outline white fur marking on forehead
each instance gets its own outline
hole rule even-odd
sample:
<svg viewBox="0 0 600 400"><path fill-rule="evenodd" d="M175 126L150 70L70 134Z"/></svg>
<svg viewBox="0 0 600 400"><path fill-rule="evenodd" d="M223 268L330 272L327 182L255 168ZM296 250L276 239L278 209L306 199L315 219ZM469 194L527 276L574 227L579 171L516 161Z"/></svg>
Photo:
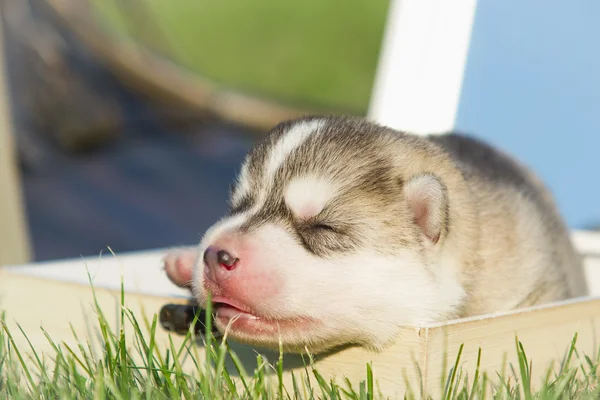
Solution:
<svg viewBox="0 0 600 400"><path fill-rule="evenodd" d="M259 196L251 210L248 211L248 215L254 214L260 210L267 198L269 191L273 184L274 175L290 154L303 143L306 139L324 126L326 121L318 119L319 120L304 121L296 123L283 134L271 148L263 166L263 171L261 181L259 185ZM245 159L237 179L237 184L231 199L233 205L240 201L244 196L252 190L255 183L250 182L250 177L248 164L249 160Z"/></svg>
<svg viewBox="0 0 600 400"><path fill-rule="evenodd" d="M277 142L271 149L269 156L266 161L264 174L263 177L270 182L273 176L292 151L297 148L311 135L324 126L325 121L321 120L312 120L310 121L303 121L294 125L286 132L281 136Z"/></svg>
<svg viewBox="0 0 600 400"><path fill-rule="evenodd" d="M284 194L284 198L287 205L296 217L302 219L307 219L317 215L323 210L328 201L335 197L337 191L333 184L326 179L315 176L307 176L293 179L286 188Z"/></svg>

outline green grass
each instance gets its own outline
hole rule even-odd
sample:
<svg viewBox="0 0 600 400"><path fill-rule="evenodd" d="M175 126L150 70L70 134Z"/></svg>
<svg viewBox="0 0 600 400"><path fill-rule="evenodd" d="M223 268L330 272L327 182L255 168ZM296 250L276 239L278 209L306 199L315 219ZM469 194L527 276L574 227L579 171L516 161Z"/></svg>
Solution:
<svg viewBox="0 0 600 400"><path fill-rule="evenodd" d="M134 37L152 47L166 49L177 62L195 72L233 88L294 103L330 107L339 110L364 114L367 109L376 68L389 0L314 0L292 1L270 0L179 0L175 1L155 0L92 0L98 15L114 31L129 37Z"/></svg>
<svg viewBox="0 0 600 400"><path fill-rule="evenodd" d="M22 330L11 332L5 323L3 314L0 330L0 399L170 399L174 398L197 399L301 398L338 399L378 399L377 380L369 365L365 365L365 376L363 381L353 386L347 382L327 381L314 367L309 358L305 371L316 378L317 384L312 384L298 375L290 388L282 384L282 374L285 358L282 353L274 364L269 364L258 354L255 371L247 373L226 341L217 341L208 333L205 338L206 357L199 357L191 330L180 347L176 347L171 340L170 348L161 353L156 345L157 315L148 320L132 313L125 305L125 293L121 290L121 310L119 319L112 327L96 302L97 325L102 351L97 355L90 342L77 338L79 333L73 332L78 343L76 349L56 342L46 334L54 350L51 364L30 345L27 349L15 347L14 335L28 335ZM576 334L556 374L548 374L539 391L532 392L531 364L521 343L515 341L515 350L518 355L518 365L509 365L508 371L489 376L479 371L479 358L475 371L467 371L461 368L461 348L455 361L447 371L442 393L432 396L436 399L475 399L486 398L486 388L494 399L596 399L600 397L599 354L591 358L576 351ZM196 366L194 374L186 374L181 367L187 357ZM225 357L231 357L237 371L226 370ZM268 385L265 379L267 373L274 373L277 378L274 385ZM410 389L405 398L419 398L418 391ZM135 345L127 347L125 337L133 335ZM236 385L230 375L231 371L242 377ZM210 312L207 312L206 326L210 326Z"/></svg>

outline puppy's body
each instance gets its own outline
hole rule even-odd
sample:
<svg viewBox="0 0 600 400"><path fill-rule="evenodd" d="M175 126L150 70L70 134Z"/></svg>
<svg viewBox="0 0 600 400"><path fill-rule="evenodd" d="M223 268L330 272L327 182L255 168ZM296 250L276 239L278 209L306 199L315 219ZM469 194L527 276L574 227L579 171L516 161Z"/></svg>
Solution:
<svg viewBox="0 0 600 400"><path fill-rule="evenodd" d="M477 250L473 253L476 267L469 271L465 271L467 286L471 285L471 299L465 303L462 317L526 306L586 295L587 288L580 258L573 247L569 233L548 190L532 172L502 152L474 139L455 134L429 137L431 141L441 146L452 158L463 175L477 211L476 238L463 237L463 240L478 241Z"/></svg>
<svg viewBox="0 0 600 400"><path fill-rule="evenodd" d="M356 118L314 117L280 124L249 152L232 192L230 213L208 230L197 249L193 266L188 251L167 259L167 273L179 285L189 277L194 296L202 306L210 291L217 311L216 324L222 330L230 323L230 337L252 344L278 348L280 338L286 350L297 351L307 348L315 353L349 342L379 349L393 340L399 326L416 325L498 311L583 295L587 292L581 262L572 246L569 234L548 191L528 170L500 152L480 142L458 135L422 137L409 135Z"/></svg>

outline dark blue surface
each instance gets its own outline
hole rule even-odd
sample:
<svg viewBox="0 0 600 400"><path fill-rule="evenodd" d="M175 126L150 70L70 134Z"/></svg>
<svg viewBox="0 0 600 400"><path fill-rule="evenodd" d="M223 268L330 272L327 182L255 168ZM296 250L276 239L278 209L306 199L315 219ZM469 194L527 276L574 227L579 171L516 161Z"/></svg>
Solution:
<svg viewBox="0 0 600 400"><path fill-rule="evenodd" d="M249 141L243 141L235 133L235 128L222 125L212 125L199 129L192 135L184 135L164 129L149 121L128 128L124 136L111 146L84 156L59 156L51 170L39 175L25 173L23 180L29 222L36 259L40 260L98 254L108 246L118 252L195 243L203 232L225 212L228 188L249 145Z"/></svg>

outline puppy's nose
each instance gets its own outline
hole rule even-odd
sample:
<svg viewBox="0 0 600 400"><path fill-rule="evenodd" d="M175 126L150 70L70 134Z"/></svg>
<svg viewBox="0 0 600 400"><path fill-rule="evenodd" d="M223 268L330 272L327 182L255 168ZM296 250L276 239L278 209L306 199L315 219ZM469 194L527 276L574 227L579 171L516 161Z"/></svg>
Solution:
<svg viewBox="0 0 600 400"><path fill-rule="evenodd" d="M217 253L217 261L221 267L225 268L228 270L233 270L236 266L238 259L225 250L219 250Z"/></svg>
<svg viewBox="0 0 600 400"><path fill-rule="evenodd" d="M218 270L223 269L227 271L231 271L235 269L238 265L239 259L237 258L228 251L223 249L217 249L210 247L204 252L203 259L205 264L209 269Z"/></svg>

